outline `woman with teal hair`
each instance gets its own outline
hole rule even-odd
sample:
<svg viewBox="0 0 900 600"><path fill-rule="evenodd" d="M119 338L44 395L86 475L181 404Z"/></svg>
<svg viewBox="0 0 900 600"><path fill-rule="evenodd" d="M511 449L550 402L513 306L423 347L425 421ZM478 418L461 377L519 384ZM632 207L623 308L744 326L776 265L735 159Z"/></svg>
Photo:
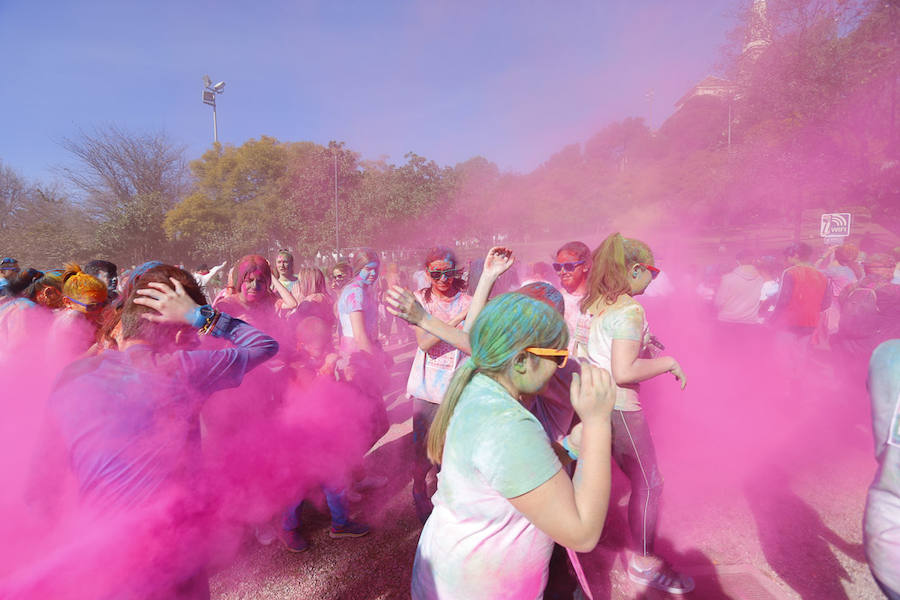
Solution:
<svg viewBox="0 0 900 600"><path fill-rule="evenodd" d="M433 510L419 538L410 590L414 599L463 598L541 598L554 542L583 553L594 548L602 531L608 505L610 478L610 418L615 389L606 371L586 364L573 378L570 400L583 423L578 467L573 480L564 471L541 424L526 408L524 398L537 392L567 360L568 330L561 316L542 301L511 292L489 302L470 329L471 357L455 373L429 432L428 455L433 462L441 464Z"/></svg>

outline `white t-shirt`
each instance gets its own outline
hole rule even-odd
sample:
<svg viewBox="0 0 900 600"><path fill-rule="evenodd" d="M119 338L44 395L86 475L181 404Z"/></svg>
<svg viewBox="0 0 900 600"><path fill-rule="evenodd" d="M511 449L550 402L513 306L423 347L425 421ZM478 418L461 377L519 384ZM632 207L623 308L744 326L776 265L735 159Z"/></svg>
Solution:
<svg viewBox="0 0 900 600"><path fill-rule="evenodd" d="M509 500L537 488L555 475L561 466L540 423L495 380L477 373L462 393L448 427L437 491L433 498L434 509L420 536L413 569L411 591L413 600L452 599L469 600L506 598L518 600L541 598L545 586L553 541L513 507Z"/></svg>
<svg viewBox="0 0 900 600"><path fill-rule="evenodd" d="M641 343L640 352L645 351L649 342L650 334L643 307L629 295L621 295L613 305L606 305L602 298L592 306L588 312L594 315L590 324L586 356L592 364L612 372L611 363L612 342L616 339L637 341ZM625 411L640 411L638 396L639 384L630 384L625 386L617 386L615 409Z"/></svg>
<svg viewBox="0 0 900 600"><path fill-rule="evenodd" d="M568 347L570 354L574 357L579 355L576 352L578 344L587 345L588 330L590 322L590 315L581 314L580 303L584 296L569 293L563 288L558 289L563 297L565 308L564 318L569 330L569 342Z"/></svg>
<svg viewBox="0 0 900 600"><path fill-rule="evenodd" d="M440 341L427 352L417 348L416 354L407 383L407 394L436 404L440 404L458 365L465 355L447 342ZM430 294L430 301L426 300L425 290L419 290L413 294L430 315L446 323L468 310L472 297L459 291L452 299L445 301L439 298L437 294ZM458 323L457 328L462 329L465 321Z"/></svg>

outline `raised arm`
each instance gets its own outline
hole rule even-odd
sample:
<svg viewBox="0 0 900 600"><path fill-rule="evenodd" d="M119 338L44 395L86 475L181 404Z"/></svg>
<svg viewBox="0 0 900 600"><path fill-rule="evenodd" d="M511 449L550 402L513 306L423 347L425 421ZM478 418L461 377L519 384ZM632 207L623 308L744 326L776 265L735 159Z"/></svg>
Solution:
<svg viewBox="0 0 900 600"><path fill-rule="evenodd" d="M571 389L572 404L582 421L581 444L578 464L574 478L570 480L563 470L558 471L553 477L535 489L510 500L514 507L542 531L558 543L575 551L588 552L595 547L602 532L609 504L611 437L610 415L615 401L615 388L608 372L590 365L582 365L581 375L574 374Z"/></svg>
<svg viewBox="0 0 900 600"><path fill-rule="evenodd" d="M498 278L514 264L515 260L512 250L504 247L493 247L488 251L485 261L483 271L478 283L468 310L468 316L463 330L468 332L488 300L493 287Z"/></svg>
<svg viewBox="0 0 900 600"><path fill-rule="evenodd" d="M210 279L216 275L220 270L222 270L227 263L227 260L222 263L213 267L209 272L208 277Z"/></svg>

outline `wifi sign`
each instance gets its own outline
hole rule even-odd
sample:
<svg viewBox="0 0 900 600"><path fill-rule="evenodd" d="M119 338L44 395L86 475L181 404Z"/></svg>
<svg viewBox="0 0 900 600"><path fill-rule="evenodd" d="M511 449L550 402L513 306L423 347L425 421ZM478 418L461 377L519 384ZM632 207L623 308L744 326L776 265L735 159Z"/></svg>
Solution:
<svg viewBox="0 0 900 600"><path fill-rule="evenodd" d="M820 233L821 237L845 237L850 235L851 213L828 213L821 216L821 222Z"/></svg>

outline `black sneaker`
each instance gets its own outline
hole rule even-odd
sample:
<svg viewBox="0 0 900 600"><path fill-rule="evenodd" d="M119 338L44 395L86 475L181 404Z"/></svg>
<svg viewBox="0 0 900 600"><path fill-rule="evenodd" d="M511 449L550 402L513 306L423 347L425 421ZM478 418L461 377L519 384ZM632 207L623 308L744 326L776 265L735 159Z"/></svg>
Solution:
<svg viewBox="0 0 900 600"><path fill-rule="evenodd" d="M295 553L300 553L308 550L309 546L308 542L300 533L298 529L291 529L293 530L282 531L281 538L288 551Z"/></svg>
<svg viewBox="0 0 900 600"><path fill-rule="evenodd" d="M364 536L368 534L370 530L368 526L348 520L347 523L341 526L332 525L332 526L329 532L329 536L336 539L343 538L356 538Z"/></svg>

